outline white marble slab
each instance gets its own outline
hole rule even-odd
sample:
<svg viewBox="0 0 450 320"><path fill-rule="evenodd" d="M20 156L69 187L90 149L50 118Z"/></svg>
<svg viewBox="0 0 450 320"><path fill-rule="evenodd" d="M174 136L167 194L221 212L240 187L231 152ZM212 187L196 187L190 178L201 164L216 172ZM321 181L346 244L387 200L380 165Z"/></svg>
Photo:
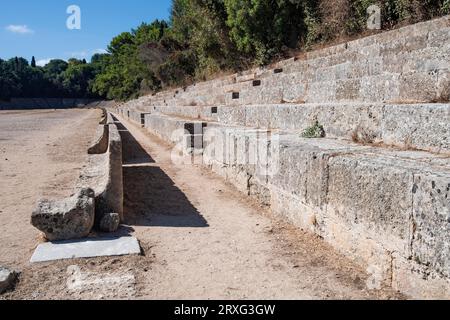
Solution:
<svg viewBox="0 0 450 320"><path fill-rule="evenodd" d="M83 239L72 241L67 241L51 242L40 244L35 251L31 259L31 263L80 258L88 258L110 256L118 256L140 254L141 250L137 239L133 237L123 237L119 238L107 238Z"/></svg>

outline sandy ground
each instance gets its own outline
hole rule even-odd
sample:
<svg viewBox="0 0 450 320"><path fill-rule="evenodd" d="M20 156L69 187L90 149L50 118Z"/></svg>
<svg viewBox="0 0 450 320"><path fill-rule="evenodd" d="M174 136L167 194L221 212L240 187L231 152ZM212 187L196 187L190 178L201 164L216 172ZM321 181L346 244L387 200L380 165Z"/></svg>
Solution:
<svg viewBox="0 0 450 320"><path fill-rule="evenodd" d="M42 197L55 198L69 196L73 190L73 186L79 175L81 168L87 160L87 147L93 139L101 114L98 110L48 110L44 111L0 111L0 118L0 245L0 264L20 268L28 262L40 234L30 224L31 213L38 199Z"/></svg>
<svg viewBox="0 0 450 320"><path fill-rule="evenodd" d="M141 297L147 298L180 299L184 298L205 299L358 299L387 298L396 297L389 291L366 291L366 274L319 239L284 224L266 210L251 201L205 169L199 167L174 165L170 159L171 148L145 131L121 119L123 124L122 133L124 140L125 161L124 170L126 196L125 209L129 224L133 225L137 236L154 257L151 269L138 285Z"/></svg>
<svg viewBox="0 0 450 320"><path fill-rule="evenodd" d="M22 273L15 290L4 295L0 299L198 299L388 299L403 298L388 289L373 291L366 290L367 275L359 268L319 239L281 222L269 212L244 196L205 169L194 166L174 165L170 159L171 148L144 130L122 120L120 129L124 144L125 213L127 225L120 232L136 235L141 243L143 254L139 256L63 261L31 265L27 262L40 237L29 224L30 212L38 195L61 195L69 191L71 182L84 159L82 149L88 140L87 135L94 134L94 113L69 113L57 115L52 113L8 115L9 120L0 115L0 133L2 156L10 159L1 162L2 189L1 202L5 204L0 215L0 264L20 269ZM40 129L30 130L26 128L19 133L4 135L5 131L18 129L12 122L26 122L29 117L42 119ZM76 134L68 135L64 127L75 120L80 128ZM60 144L78 140L69 150ZM26 151L31 156L23 157Z"/></svg>

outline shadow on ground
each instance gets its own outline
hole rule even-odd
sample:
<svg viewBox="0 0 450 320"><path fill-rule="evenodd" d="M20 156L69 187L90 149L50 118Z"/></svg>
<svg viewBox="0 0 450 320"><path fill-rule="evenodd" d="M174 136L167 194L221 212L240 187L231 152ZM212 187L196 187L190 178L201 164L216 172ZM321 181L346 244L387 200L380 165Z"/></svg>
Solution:
<svg viewBox="0 0 450 320"><path fill-rule="evenodd" d="M124 210L125 222L130 225L141 226L182 227L201 228L209 226L206 220L202 217L200 213L192 204L183 192L177 187L172 179L157 165L152 157L123 125L116 121L123 141L123 151L124 201Z"/></svg>

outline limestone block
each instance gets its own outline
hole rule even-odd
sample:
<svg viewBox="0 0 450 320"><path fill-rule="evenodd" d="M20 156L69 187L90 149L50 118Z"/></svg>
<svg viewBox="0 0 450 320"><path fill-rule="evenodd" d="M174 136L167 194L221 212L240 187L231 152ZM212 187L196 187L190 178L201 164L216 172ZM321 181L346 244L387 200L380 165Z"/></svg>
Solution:
<svg viewBox="0 0 450 320"><path fill-rule="evenodd" d="M437 100L436 88L438 80L438 71L431 71L429 72L415 72L405 73L401 75L399 82L399 102L428 102Z"/></svg>
<svg viewBox="0 0 450 320"><path fill-rule="evenodd" d="M17 278L17 274L16 272L6 268L0 266L0 294L1 294L10 289L14 284Z"/></svg>
<svg viewBox="0 0 450 320"><path fill-rule="evenodd" d="M46 238L51 241L62 240L67 240L81 238L88 236L94 224L95 212L95 195L92 189L86 188L79 191L73 197L60 201L55 201L43 200L39 201L38 205L32 214L31 223L34 226L45 234Z"/></svg>
<svg viewBox="0 0 450 320"><path fill-rule="evenodd" d="M380 52L381 55L390 54L396 54L401 52L405 52L422 49L427 47L428 32L421 30L417 30L417 32L412 33L405 29L403 30L397 30L399 31L384 36L388 37L389 36L393 38L391 40L379 44L381 45ZM403 31L406 35L402 37L400 35Z"/></svg>
<svg viewBox="0 0 450 320"><path fill-rule="evenodd" d="M339 64L338 63L335 67L335 76L336 80L345 80L350 78L354 78L355 74L352 72L355 70L360 70L362 66L359 64L355 65L350 62L351 61L346 61L346 62Z"/></svg>
<svg viewBox="0 0 450 320"><path fill-rule="evenodd" d="M411 220L412 208L413 173L408 169L403 167L402 163L390 158L377 156L349 155L335 157L329 160L329 177L327 198L328 208L335 215L344 221L346 225L361 225L374 239L386 244L386 249L400 252L406 256L409 254L409 245L412 224Z"/></svg>
<svg viewBox="0 0 450 320"><path fill-rule="evenodd" d="M271 106L263 105L252 105L250 106L246 106L242 107L245 111L246 116L245 117L245 127L262 128L272 128L271 122L273 118L272 113L273 108Z"/></svg>
<svg viewBox="0 0 450 320"><path fill-rule="evenodd" d="M330 66L334 66L336 74L336 79L338 79L338 67L347 64L351 61L356 61L356 57L358 56L358 53L354 51L346 49L342 51L330 56L329 57L328 61Z"/></svg>
<svg viewBox="0 0 450 320"><path fill-rule="evenodd" d="M444 70L448 71L450 68L450 47L446 49L442 47L440 48L429 47L416 51L403 53L404 59L402 62L402 72L405 73L418 72L425 73L432 72L436 72L440 70Z"/></svg>
<svg viewBox="0 0 450 320"><path fill-rule="evenodd" d="M436 152L450 152L450 105L446 104L418 105L386 105L384 115L382 121L382 140L387 144L402 147L413 148Z"/></svg>
<svg viewBox="0 0 450 320"><path fill-rule="evenodd" d="M364 77L364 75L371 76L375 76L382 75L384 70L383 62L383 58L384 57L376 55L378 56L371 56L368 58L357 63L357 65L363 65L367 66L367 74L363 74Z"/></svg>
<svg viewBox="0 0 450 320"><path fill-rule="evenodd" d="M181 142L185 132L184 127L187 120L183 120L163 115L153 115L146 115L145 120L145 127L161 138L165 140L170 142L175 143Z"/></svg>
<svg viewBox="0 0 450 320"><path fill-rule="evenodd" d="M269 178L270 185L289 193L298 198L303 204L320 209L324 206L326 202L328 178L328 160L331 155L342 152L346 153L352 150L358 150L362 148L348 145L336 141L325 139L304 139L294 135L287 135L281 137L279 149L278 164L278 170L274 176Z"/></svg>
<svg viewBox="0 0 450 320"><path fill-rule="evenodd" d="M410 54L405 52L400 52L395 54L393 53L385 54L381 56L382 60L382 71L388 73L392 73L399 74L403 72L403 69L408 60Z"/></svg>
<svg viewBox="0 0 450 320"><path fill-rule="evenodd" d="M98 226L98 221L102 219L103 215L111 212L115 212L119 214L122 221L123 219L123 200L124 196L123 187L122 156L122 141L117 126L113 124L109 124L109 145L107 155L107 166L106 175L102 178L104 187L103 189L96 193L95 204L96 222L96 226Z"/></svg>
<svg viewBox="0 0 450 320"><path fill-rule="evenodd" d="M247 195L249 195L249 176L245 166L227 166L226 180L236 187L239 191Z"/></svg>
<svg viewBox="0 0 450 320"><path fill-rule="evenodd" d="M217 121L218 119L218 107L204 106L206 107L201 107L199 110L199 116L202 120ZM215 105L215 104L216 103L212 104Z"/></svg>
<svg viewBox="0 0 450 320"><path fill-rule="evenodd" d="M244 126L246 121L245 110L244 108L239 108L228 106L220 106L218 109L218 119L220 123L230 125L240 125Z"/></svg>
<svg viewBox="0 0 450 320"><path fill-rule="evenodd" d="M270 190L266 182L267 181L261 181L261 180L257 178L259 177L249 176L248 183L248 194L253 197L257 199L262 204L266 206L270 206L271 200L271 195Z"/></svg>
<svg viewBox="0 0 450 320"><path fill-rule="evenodd" d="M450 279L450 172L438 174L428 174L422 173L414 175L413 198L413 209L414 231L412 243L413 253L413 260L419 264L427 266L441 275Z"/></svg>
<svg viewBox="0 0 450 320"><path fill-rule="evenodd" d="M437 30L434 30L429 33L428 46L432 48L442 48L442 46L446 46L444 48L448 50L450 47L449 41L450 37L450 27L444 27L446 28L441 28Z"/></svg>
<svg viewBox="0 0 450 320"><path fill-rule="evenodd" d="M385 242L378 239L368 232L364 226L358 223L348 221L340 216L331 208L327 207L326 212L317 217L317 221L318 227L315 228L325 241L329 243L340 252L365 269L369 276L366 283L370 289L379 289L385 285L391 285L392 279L392 252L384 247Z"/></svg>
<svg viewBox="0 0 450 320"><path fill-rule="evenodd" d="M336 101L345 101L358 100L361 86L361 83L359 79L354 79L356 80L338 80L336 83Z"/></svg>
<svg viewBox="0 0 450 320"><path fill-rule="evenodd" d="M327 137L343 138L350 140L353 138L354 134L362 131L365 135L370 136L376 143L381 137L381 133L380 126L383 115L383 109L382 105L360 104L345 103L343 104L335 104L331 106L317 106L313 117L317 119L324 127Z"/></svg>
<svg viewBox="0 0 450 320"><path fill-rule="evenodd" d="M298 59L284 66L284 69L286 74L295 73L304 74L306 71L307 67L307 63L305 63L305 61L301 59Z"/></svg>
<svg viewBox="0 0 450 320"><path fill-rule="evenodd" d="M315 82L309 83L309 87L306 96L306 102L312 103L319 102L330 102L335 101L336 91L336 81L324 81L322 82Z"/></svg>
<svg viewBox="0 0 450 320"><path fill-rule="evenodd" d="M322 82L335 81L336 79L336 70L335 66L329 67L323 67L324 66L321 67L315 71L315 77L311 80L314 82Z"/></svg>
<svg viewBox="0 0 450 320"><path fill-rule="evenodd" d="M436 89L437 101L441 101L450 102L450 68L447 70L440 70L438 76L438 81ZM450 57L449 60L450 62Z"/></svg>
<svg viewBox="0 0 450 320"><path fill-rule="evenodd" d="M392 288L401 292L407 293L408 296L417 299L441 299L446 300L450 299L450 279L442 277L438 273L434 272L425 266L417 264L416 262L404 258L394 253L392 262L393 268L392 275Z"/></svg>
<svg viewBox="0 0 450 320"><path fill-rule="evenodd" d="M269 184L270 200L271 211L280 216L281 218L286 219L298 227L306 231L317 234L321 233L316 230L317 220L317 215L321 214L320 209L310 207L304 204L300 198L287 191L272 184Z"/></svg>
<svg viewBox="0 0 450 320"><path fill-rule="evenodd" d="M358 53L366 58L370 58L378 56L380 56L381 49L379 44L374 42L374 43L366 45L361 45L355 49Z"/></svg>
<svg viewBox="0 0 450 320"><path fill-rule="evenodd" d="M248 105L257 104L262 104L281 103L283 95L283 87L282 85L283 73L279 74L272 74L272 76L267 78L262 81L262 85L257 87L252 86L247 88L243 92L241 104L250 104Z"/></svg>
<svg viewBox="0 0 450 320"><path fill-rule="evenodd" d="M96 132L96 137L95 141L92 145L88 150L89 155L90 154L102 154L107 152L109 141L109 129L108 125L99 125Z"/></svg>
<svg viewBox="0 0 450 320"><path fill-rule="evenodd" d="M117 231L118 228L120 224L121 219L120 214L116 213L110 213L108 214L104 214L101 219L100 221L100 225L99 227L101 231L110 233L113 232Z"/></svg>
<svg viewBox="0 0 450 320"><path fill-rule="evenodd" d="M272 108L271 115L272 116L271 123L271 127L275 129L288 130L302 130L308 126L308 123L314 122L314 117L311 110L312 108L310 104L300 105L283 105L280 104L276 105L268 106L265 108Z"/></svg>
<svg viewBox="0 0 450 320"><path fill-rule="evenodd" d="M393 73L384 73L377 76L369 76L361 78L361 85L360 96L359 100L369 103L378 102L394 101L399 102L400 96L400 84L399 79L400 75ZM405 100L404 103L411 100Z"/></svg>
<svg viewBox="0 0 450 320"><path fill-rule="evenodd" d="M285 75L282 80L282 98L283 102L288 103L302 103L305 101L306 89L304 75L300 73L293 73Z"/></svg>
<svg viewBox="0 0 450 320"><path fill-rule="evenodd" d="M302 131L315 123L316 119L324 127L327 137L340 138L351 140L353 135L357 130L362 131L373 137L374 141L381 141L381 122L383 115L383 105L341 103L339 104L316 104L294 105L275 105L270 107L273 109L271 127L284 130L297 130Z"/></svg>
<svg viewBox="0 0 450 320"><path fill-rule="evenodd" d="M138 240L134 237L124 236L119 238L115 237L101 237L95 238L65 241L60 241L52 243L44 243L39 245L36 249L30 261L32 263L48 262L60 260L89 258L138 255L142 252Z"/></svg>

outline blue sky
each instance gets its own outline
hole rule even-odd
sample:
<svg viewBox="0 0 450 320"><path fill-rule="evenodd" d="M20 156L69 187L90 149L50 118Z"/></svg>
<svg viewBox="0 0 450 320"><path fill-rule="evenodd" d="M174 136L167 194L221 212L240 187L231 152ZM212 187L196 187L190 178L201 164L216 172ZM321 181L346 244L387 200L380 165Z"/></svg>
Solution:
<svg viewBox="0 0 450 320"><path fill-rule="evenodd" d="M21 56L29 60L34 56L42 65L46 60L55 58L66 59L73 57L90 59L93 53L104 51L113 37L124 31L128 31L143 22L150 22L156 19L168 19L170 11L171 0L62 0L11 0L1 2L0 19L0 58L7 59L16 56ZM66 12L69 5L78 5L81 10L81 30L69 30L66 26L66 22L70 15Z"/></svg>

